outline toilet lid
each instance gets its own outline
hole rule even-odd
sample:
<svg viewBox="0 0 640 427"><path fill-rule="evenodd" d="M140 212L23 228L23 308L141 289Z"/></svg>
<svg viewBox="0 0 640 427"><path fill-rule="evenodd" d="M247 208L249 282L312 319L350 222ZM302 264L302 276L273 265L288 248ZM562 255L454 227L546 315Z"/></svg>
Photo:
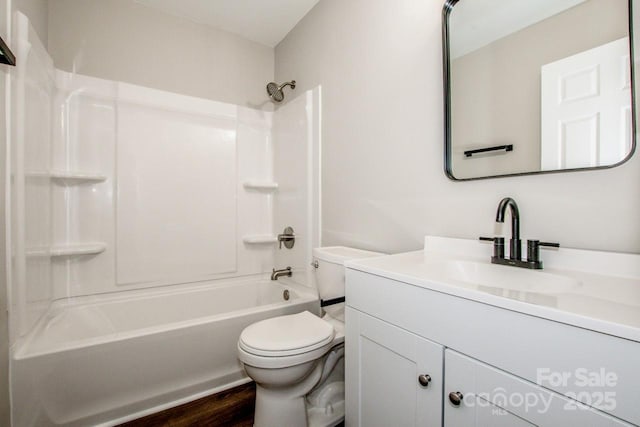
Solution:
<svg viewBox="0 0 640 427"><path fill-rule="evenodd" d="M298 314L281 316L260 321L245 328L241 334L239 344L242 349L253 354L265 356L282 356L298 354L314 350L331 342L335 336L334 326L307 311Z"/></svg>

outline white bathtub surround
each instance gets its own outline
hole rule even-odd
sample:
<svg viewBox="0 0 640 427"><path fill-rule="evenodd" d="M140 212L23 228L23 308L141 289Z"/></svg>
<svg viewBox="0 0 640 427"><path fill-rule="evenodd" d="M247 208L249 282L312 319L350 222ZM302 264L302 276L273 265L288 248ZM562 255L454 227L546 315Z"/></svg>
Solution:
<svg viewBox="0 0 640 427"><path fill-rule="evenodd" d="M272 195L250 194L238 183L255 176L271 179L272 157L271 129L272 113L255 111L232 105L82 76L57 71L61 101L60 110L65 119L55 133L57 137L53 161L57 170L91 170L108 178L102 183L61 188L53 220L55 240L80 242L86 239L106 242L107 249L103 256L54 263L54 297L64 297L261 273L267 271L272 263L272 249L243 246L242 234L257 230L272 233L272 217L273 199Z"/></svg>
<svg viewBox="0 0 640 427"><path fill-rule="evenodd" d="M274 113L55 70L50 59L23 15L16 15L16 49L22 60L16 68L11 170L12 247L11 320L13 367L14 425L89 424L124 418L229 386L244 377L236 361L235 343L243 327L262 318L309 309L318 313L317 296L285 303L286 309L270 309L259 315L246 307L235 307L235 296L253 298L250 305L261 306L262 293L280 285L265 280L273 268L293 267L293 280L313 293L309 277L312 247L319 245L319 213L306 211L319 208L319 88L302 93L292 106ZM198 284L228 289L215 297L201 296L181 307L181 290ZM297 241L293 250L279 249L274 239L287 225L294 228ZM208 329L197 319L237 318L231 325ZM174 307L153 295L161 285L172 295ZM201 359L188 360L198 372L185 368L185 355L201 351ZM261 278L253 290L245 289L242 278ZM193 338L190 350L175 351ZM137 365L139 373L127 371Z"/></svg>

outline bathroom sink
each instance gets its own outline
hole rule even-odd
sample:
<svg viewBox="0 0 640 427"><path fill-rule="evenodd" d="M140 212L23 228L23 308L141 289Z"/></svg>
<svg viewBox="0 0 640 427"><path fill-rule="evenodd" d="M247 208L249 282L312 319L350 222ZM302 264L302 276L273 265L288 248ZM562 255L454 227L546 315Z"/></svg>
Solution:
<svg viewBox="0 0 640 427"><path fill-rule="evenodd" d="M458 260L445 260L427 263L434 274L445 280L455 281L482 288L499 288L511 291L530 292L541 294L557 294L569 292L580 286L580 281L571 277L535 270L530 270L506 266L496 265L486 262Z"/></svg>
<svg viewBox="0 0 640 427"><path fill-rule="evenodd" d="M352 261L348 265L349 271L359 271L405 283L440 293L451 295L616 336L640 341L640 254L631 254L564 248L545 249L542 255L544 270L535 270L491 263L493 245L476 240L426 236L424 250L363 260ZM349 292L347 285L347 301Z"/></svg>

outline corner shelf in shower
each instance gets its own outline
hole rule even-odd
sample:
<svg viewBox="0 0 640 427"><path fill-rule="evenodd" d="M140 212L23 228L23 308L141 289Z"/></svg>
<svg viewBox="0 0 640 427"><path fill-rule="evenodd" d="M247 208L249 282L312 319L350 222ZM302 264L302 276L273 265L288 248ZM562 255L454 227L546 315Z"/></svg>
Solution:
<svg viewBox="0 0 640 427"><path fill-rule="evenodd" d="M106 249L106 244L101 242L93 242L93 243L53 246L50 251L50 257L59 257L81 255L93 255L103 253Z"/></svg>
<svg viewBox="0 0 640 427"><path fill-rule="evenodd" d="M105 175L89 173L80 172L76 171L52 171L50 174L51 179L60 184L65 185L78 185L88 183L96 183L105 181L107 178Z"/></svg>
<svg viewBox="0 0 640 427"><path fill-rule="evenodd" d="M278 183L269 181L245 181L243 184L244 188L250 190L273 191L278 190Z"/></svg>
<svg viewBox="0 0 640 427"><path fill-rule="evenodd" d="M47 257L47 258L50 256L50 252L48 247L33 247L31 248L27 248L25 252L26 257L29 258L40 258Z"/></svg>
<svg viewBox="0 0 640 427"><path fill-rule="evenodd" d="M247 235L243 237L243 242L247 244L275 244L278 240L276 236L270 235Z"/></svg>

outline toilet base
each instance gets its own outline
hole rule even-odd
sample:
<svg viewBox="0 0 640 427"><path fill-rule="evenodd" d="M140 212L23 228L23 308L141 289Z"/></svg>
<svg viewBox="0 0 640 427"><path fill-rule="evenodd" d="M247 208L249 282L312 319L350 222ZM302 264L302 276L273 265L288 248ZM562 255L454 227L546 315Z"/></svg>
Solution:
<svg viewBox="0 0 640 427"><path fill-rule="evenodd" d="M340 398L335 398L324 406L314 406L307 402L305 397L284 399L279 393L275 393L271 390L265 389L257 385L255 413L255 422L254 427L299 427L303 426L312 427L334 427L340 424L344 420L345 412L345 408L344 397ZM271 421L278 423L271 426ZM343 389L345 383L341 383Z"/></svg>
<svg viewBox="0 0 640 427"><path fill-rule="evenodd" d="M322 409L318 408L313 408L308 411L307 416L308 423L308 427L333 427L337 426L343 422L345 418L345 406L343 401L342 403L334 407L334 412L335 411L333 415L326 415Z"/></svg>
<svg viewBox="0 0 640 427"><path fill-rule="evenodd" d="M253 427L298 427L307 425L307 416L305 400L304 396L296 398L283 398L280 393L256 385L255 422Z"/></svg>
<svg viewBox="0 0 640 427"><path fill-rule="evenodd" d="M334 427L344 421L345 412L344 389L344 381L336 381L324 385L314 392L314 399L307 398L307 417L308 427Z"/></svg>
<svg viewBox="0 0 640 427"><path fill-rule="evenodd" d="M256 384L255 427L333 427L341 423L344 419L345 410L344 377L344 358L340 356L330 367L326 365L328 358L332 352L342 354L343 346L337 346L321 360L316 362L309 375L294 388L266 387ZM263 369L255 372L252 368L248 367L254 375L269 373Z"/></svg>

